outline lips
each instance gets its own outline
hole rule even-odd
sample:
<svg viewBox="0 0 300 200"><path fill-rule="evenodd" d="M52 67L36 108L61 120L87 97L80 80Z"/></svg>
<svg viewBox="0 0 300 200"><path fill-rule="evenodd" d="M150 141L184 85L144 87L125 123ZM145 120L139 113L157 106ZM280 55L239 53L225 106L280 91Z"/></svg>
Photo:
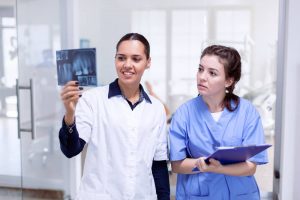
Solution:
<svg viewBox="0 0 300 200"><path fill-rule="evenodd" d="M198 89L207 89L207 86L205 86L201 84L197 84Z"/></svg>
<svg viewBox="0 0 300 200"><path fill-rule="evenodd" d="M122 71L122 73L125 78L129 78L133 76L135 74L133 72L127 71Z"/></svg>

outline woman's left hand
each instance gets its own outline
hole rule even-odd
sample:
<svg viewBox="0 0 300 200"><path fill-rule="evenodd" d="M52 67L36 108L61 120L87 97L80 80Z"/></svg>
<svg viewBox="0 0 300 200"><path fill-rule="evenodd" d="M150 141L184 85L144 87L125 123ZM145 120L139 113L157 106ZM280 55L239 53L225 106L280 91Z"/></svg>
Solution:
<svg viewBox="0 0 300 200"><path fill-rule="evenodd" d="M200 171L201 172L218 172L218 168L219 170L222 166L222 165L219 161L212 158L209 159L209 163L208 165L205 161L206 158L205 157L201 157L197 160L196 165L196 166Z"/></svg>

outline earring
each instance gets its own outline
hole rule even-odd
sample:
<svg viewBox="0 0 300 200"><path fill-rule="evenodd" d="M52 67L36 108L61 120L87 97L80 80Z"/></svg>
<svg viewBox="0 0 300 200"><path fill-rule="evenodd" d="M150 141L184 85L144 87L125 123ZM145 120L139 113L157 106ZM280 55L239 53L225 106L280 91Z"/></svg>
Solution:
<svg viewBox="0 0 300 200"><path fill-rule="evenodd" d="M227 95L229 92L229 91L226 87L225 92Z"/></svg>

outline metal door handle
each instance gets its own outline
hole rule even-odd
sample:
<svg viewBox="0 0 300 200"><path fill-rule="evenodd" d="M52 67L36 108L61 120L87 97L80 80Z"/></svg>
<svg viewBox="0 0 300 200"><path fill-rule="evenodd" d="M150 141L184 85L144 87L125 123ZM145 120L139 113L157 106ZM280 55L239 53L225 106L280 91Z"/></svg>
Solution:
<svg viewBox="0 0 300 200"><path fill-rule="evenodd" d="M21 131L22 132L31 132L32 139L34 140L36 136L35 133L36 133L35 128L35 119L34 115L35 111L34 106L34 91L33 82L31 78L30 81L30 85L28 86L20 86L19 83L18 78L16 81L16 86L17 104L17 108L18 130L18 138L20 138ZM31 119L31 128L29 129L21 128L20 113L20 103L19 105L20 97L20 90L29 90L30 94L30 105L31 115L30 113Z"/></svg>

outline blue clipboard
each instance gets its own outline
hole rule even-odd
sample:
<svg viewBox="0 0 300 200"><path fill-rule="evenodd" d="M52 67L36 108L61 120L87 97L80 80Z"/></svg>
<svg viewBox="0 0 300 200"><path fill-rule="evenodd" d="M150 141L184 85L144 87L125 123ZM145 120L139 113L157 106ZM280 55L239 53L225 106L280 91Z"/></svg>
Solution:
<svg viewBox="0 0 300 200"><path fill-rule="evenodd" d="M219 161L223 165L238 163L243 162L272 146L272 145L267 144L263 144L261 145L253 145L245 146L225 147L218 147L216 151L207 157L205 160L206 163L209 164L209 158L213 158ZM200 170L196 167L191 171L198 171Z"/></svg>

